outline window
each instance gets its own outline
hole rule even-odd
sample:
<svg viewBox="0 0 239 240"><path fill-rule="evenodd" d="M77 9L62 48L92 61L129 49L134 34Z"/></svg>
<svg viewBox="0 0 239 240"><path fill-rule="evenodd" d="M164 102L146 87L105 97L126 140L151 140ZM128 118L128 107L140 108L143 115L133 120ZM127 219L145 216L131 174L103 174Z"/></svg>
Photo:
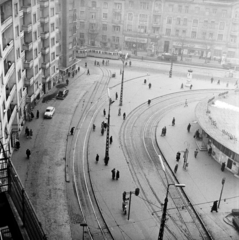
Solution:
<svg viewBox="0 0 239 240"><path fill-rule="evenodd" d="M182 5L178 5L178 12L180 12L181 14L182 10Z"/></svg>
<svg viewBox="0 0 239 240"><path fill-rule="evenodd" d="M17 48L16 55L17 55L17 59L21 58L20 57L20 48Z"/></svg>
<svg viewBox="0 0 239 240"><path fill-rule="evenodd" d="M116 37L115 40L115 42L119 43L119 37Z"/></svg>
<svg viewBox="0 0 239 240"><path fill-rule="evenodd" d="M179 30L177 28L175 31L175 36L179 36Z"/></svg>
<svg viewBox="0 0 239 240"><path fill-rule="evenodd" d="M222 17L226 17L227 15L227 10L222 10Z"/></svg>
<svg viewBox="0 0 239 240"><path fill-rule="evenodd" d="M202 32L202 38L205 39L206 39L206 32Z"/></svg>
<svg viewBox="0 0 239 240"><path fill-rule="evenodd" d="M97 7L96 2L97 1L92 1L92 8L96 8Z"/></svg>
<svg viewBox="0 0 239 240"><path fill-rule="evenodd" d="M147 2L140 2L140 9L148 10L149 8L149 3Z"/></svg>
<svg viewBox="0 0 239 240"><path fill-rule="evenodd" d="M104 2L103 4L103 8L106 9L108 9L108 2ZM104 34L102 37L105 36Z"/></svg>
<svg viewBox="0 0 239 240"><path fill-rule="evenodd" d="M196 31L192 31L191 36L191 38L196 38Z"/></svg>
<svg viewBox="0 0 239 240"><path fill-rule="evenodd" d="M51 39L51 46L52 48L55 44L55 38L53 36Z"/></svg>
<svg viewBox="0 0 239 240"><path fill-rule="evenodd" d="M173 12L173 5L171 3L169 6L169 12Z"/></svg>
<svg viewBox="0 0 239 240"><path fill-rule="evenodd" d="M35 76L38 72L38 65L36 65L35 68Z"/></svg>
<svg viewBox="0 0 239 240"><path fill-rule="evenodd" d="M51 60L52 62L55 58L55 52L52 52L51 55Z"/></svg>
<svg viewBox="0 0 239 240"><path fill-rule="evenodd" d="M153 18L153 23L155 24L159 24L161 19L161 16L159 15L154 15Z"/></svg>
<svg viewBox="0 0 239 240"><path fill-rule="evenodd" d="M113 26L113 31L118 32L120 32L120 26Z"/></svg>
<svg viewBox="0 0 239 240"><path fill-rule="evenodd" d="M213 39L213 33L209 33L209 39Z"/></svg>
<svg viewBox="0 0 239 240"><path fill-rule="evenodd" d="M195 13L199 13L200 11L200 7L195 7Z"/></svg>
<svg viewBox="0 0 239 240"><path fill-rule="evenodd" d="M33 0L33 6L37 5L36 4L36 0Z"/></svg>
<svg viewBox="0 0 239 240"><path fill-rule="evenodd" d="M133 19L133 13L128 13L128 21L132 21Z"/></svg>
<svg viewBox="0 0 239 240"><path fill-rule="evenodd" d="M115 9L117 9L121 10L122 8L122 4L120 3L115 3L114 6Z"/></svg>
<svg viewBox="0 0 239 240"><path fill-rule="evenodd" d="M86 6L85 5L85 0L81 0L80 5L82 7Z"/></svg>
<svg viewBox="0 0 239 240"><path fill-rule="evenodd" d="M102 35L102 41L106 42L107 40L107 35Z"/></svg>
<svg viewBox="0 0 239 240"><path fill-rule="evenodd" d="M81 20L80 25L80 29L84 29L85 27L85 22L82 22Z"/></svg>
<svg viewBox="0 0 239 240"><path fill-rule="evenodd" d="M213 30L215 27L215 21L211 21L211 26L210 26Z"/></svg>
<svg viewBox="0 0 239 240"><path fill-rule="evenodd" d="M103 19L105 19L106 20L108 16L107 13L103 13Z"/></svg>
<svg viewBox="0 0 239 240"><path fill-rule="evenodd" d="M148 17L148 15L146 14L139 14L139 23L143 23L141 22L146 23L147 23Z"/></svg>
<svg viewBox="0 0 239 240"><path fill-rule="evenodd" d="M55 29L54 23L52 23L51 26L51 31L52 33Z"/></svg>
<svg viewBox="0 0 239 240"><path fill-rule="evenodd" d="M154 7L154 11L156 11L156 12L161 10L162 7L160 2L159 1L155 1Z"/></svg>
<svg viewBox="0 0 239 240"><path fill-rule="evenodd" d="M180 25L181 21L181 19L179 18L177 18L176 23L178 25Z"/></svg>
<svg viewBox="0 0 239 240"><path fill-rule="evenodd" d="M37 20L36 15L36 13L34 13L33 16L33 23L35 24Z"/></svg>
<svg viewBox="0 0 239 240"><path fill-rule="evenodd" d="M235 51L228 51L227 56L229 58L235 58Z"/></svg>
<svg viewBox="0 0 239 240"><path fill-rule="evenodd" d="M19 26L16 26L15 29L16 33L16 37L19 37Z"/></svg>
<svg viewBox="0 0 239 240"><path fill-rule="evenodd" d="M189 6L185 6L185 13L189 13Z"/></svg>
<svg viewBox="0 0 239 240"><path fill-rule="evenodd" d="M225 22L220 22L219 25L219 30L224 30L225 26Z"/></svg>
<svg viewBox="0 0 239 240"><path fill-rule="evenodd" d="M206 8L205 13L207 15L209 15L209 8Z"/></svg>
<svg viewBox="0 0 239 240"><path fill-rule="evenodd" d="M84 11L80 11L80 15L81 19L84 18L85 11L84 13Z"/></svg>
<svg viewBox="0 0 239 240"><path fill-rule="evenodd" d="M160 28L161 27L153 27L152 30L154 34L159 34Z"/></svg>
<svg viewBox="0 0 239 240"><path fill-rule="evenodd" d="M182 36L185 37L186 37L186 30L182 30Z"/></svg>
<svg viewBox="0 0 239 240"><path fill-rule="evenodd" d="M167 24L172 24L172 19L173 18L169 17L167 19Z"/></svg>
<svg viewBox="0 0 239 240"><path fill-rule="evenodd" d="M34 57L36 60L38 53L37 52L37 48L35 49L34 50Z"/></svg>
<svg viewBox="0 0 239 240"><path fill-rule="evenodd" d="M127 31L130 31L128 32L132 31L132 24L127 24Z"/></svg>
<svg viewBox="0 0 239 240"><path fill-rule="evenodd" d="M52 68L51 66L51 70L52 76L55 72L55 66L53 66ZM70 57L69 57L70 62L72 60L72 56ZM70 59L71 58L71 60Z"/></svg>
<svg viewBox="0 0 239 240"><path fill-rule="evenodd" d="M214 15L215 14L217 13L217 9L213 9L212 11Z"/></svg>
<svg viewBox="0 0 239 240"><path fill-rule="evenodd" d="M96 17L96 13L91 13L91 19L95 19Z"/></svg>
<svg viewBox="0 0 239 240"><path fill-rule="evenodd" d="M197 27L198 25L198 21L199 20L195 19L193 21L193 27Z"/></svg>
<svg viewBox="0 0 239 240"><path fill-rule="evenodd" d="M169 36L171 35L171 29L166 29L166 35Z"/></svg>
<svg viewBox="0 0 239 240"><path fill-rule="evenodd" d="M18 14L18 3L14 4L14 8L15 18Z"/></svg>
<svg viewBox="0 0 239 240"><path fill-rule="evenodd" d="M204 27L208 27L208 20L204 20Z"/></svg>
<svg viewBox="0 0 239 240"><path fill-rule="evenodd" d="M218 36L217 40L219 41L223 41L223 34L218 34Z"/></svg>
<svg viewBox="0 0 239 240"><path fill-rule="evenodd" d="M214 49L214 56L221 57L221 50L217 49Z"/></svg>
<svg viewBox="0 0 239 240"><path fill-rule="evenodd" d="M22 80L21 79L21 69L19 69L18 72L18 81Z"/></svg>
<svg viewBox="0 0 239 240"><path fill-rule="evenodd" d="M187 18L184 18L183 21L183 25L186 26L187 26Z"/></svg>
<svg viewBox="0 0 239 240"><path fill-rule="evenodd" d="M231 43L236 43L237 41L237 36L233 35L230 35L230 39Z"/></svg>
<svg viewBox="0 0 239 240"><path fill-rule="evenodd" d="M102 26L102 30L105 31L107 31L107 24L103 24Z"/></svg>
<svg viewBox="0 0 239 240"><path fill-rule="evenodd" d="M139 25L138 28L138 32L142 33L146 33L147 31L147 26L145 25Z"/></svg>
<svg viewBox="0 0 239 240"><path fill-rule="evenodd" d="M133 1L129 1L129 7L132 8L133 8L134 4L134 2Z"/></svg>
<svg viewBox="0 0 239 240"><path fill-rule="evenodd" d="M50 15L51 17L54 16L54 8L50 8Z"/></svg>
<svg viewBox="0 0 239 240"><path fill-rule="evenodd" d="M35 31L34 34L34 41L37 41L37 31Z"/></svg>

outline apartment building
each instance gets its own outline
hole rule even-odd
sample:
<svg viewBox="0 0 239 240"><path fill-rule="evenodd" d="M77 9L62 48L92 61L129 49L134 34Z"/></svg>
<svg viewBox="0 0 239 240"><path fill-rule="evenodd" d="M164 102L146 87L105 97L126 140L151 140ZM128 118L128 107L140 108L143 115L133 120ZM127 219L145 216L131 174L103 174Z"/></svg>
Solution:
<svg viewBox="0 0 239 240"><path fill-rule="evenodd" d="M192 1L186 0L118 0L111 1L103 0L91 1L79 0L78 43L79 46L95 46L120 50L127 49L137 54L137 51L148 51L149 53L166 52L173 52L179 55L189 55L197 57L213 57L220 58L224 56L231 58L239 57L238 42L238 1L234 0L196 0Z"/></svg>
<svg viewBox="0 0 239 240"><path fill-rule="evenodd" d="M61 46L60 67L60 71L61 77L66 78L69 76L74 75L74 73L77 67L78 60L76 59L77 37L77 22L78 0L68 0L66 1L61 1L59 6L60 18L59 24L61 24L60 32L59 36L61 40Z"/></svg>
<svg viewBox="0 0 239 240"><path fill-rule="evenodd" d="M43 92L46 93L55 85L57 84L59 72L60 48L59 25L60 27L59 18L59 1L54 0L48 1L50 0L40 0L40 12L41 34L41 42L42 40L41 53L42 59L41 61L42 73Z"/></svg>

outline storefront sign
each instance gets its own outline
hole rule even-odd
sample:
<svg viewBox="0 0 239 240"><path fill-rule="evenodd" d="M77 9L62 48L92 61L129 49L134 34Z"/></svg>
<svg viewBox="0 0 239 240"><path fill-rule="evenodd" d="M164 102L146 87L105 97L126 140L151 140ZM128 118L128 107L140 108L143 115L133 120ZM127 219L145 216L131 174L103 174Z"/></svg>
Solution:
<svg viewBox="0 0 239 240"><path fill-rule="evenodd" d="M173 42L173 46L187 48L191 48L195 49L193 48L200 49L205 49L206 47L205 45L197 44L191 44L180 42Z"/></svg>
<svg viewBox="0 0 239 240"><path fill-rule="evenodd" d="M147 39L143 38L139 38L129 37L125 37L125 41L139 43L147 43Z"/></svg>

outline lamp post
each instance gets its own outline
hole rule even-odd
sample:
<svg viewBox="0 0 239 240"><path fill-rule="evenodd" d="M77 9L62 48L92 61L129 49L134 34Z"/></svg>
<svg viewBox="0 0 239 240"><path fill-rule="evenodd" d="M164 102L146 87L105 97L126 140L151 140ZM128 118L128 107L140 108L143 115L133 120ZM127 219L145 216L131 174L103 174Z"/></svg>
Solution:
<svg viewBox="0 0 239 240"><path fill-rule="evenodd" d="M107 165L109 160L109 142L110 126L110 107L112 103L113 103L115 102L111 100L110 95L110 91L108 87L108 93L109 105L108 114L107 129L106 141L105 156L105 165Z"/></svg>
<svg viewBox="0 0 239 240"><path fill-rule="evenodd" d="M166 219L167 209L168 198L169 188L172 184L173 185L176 187L185 187L185 184L181 184L169 183L168 180L166 173L165 167L162 159L160 155L159 154L159 159L166 178L167 184L167 189L166 196L164 202L163 212L161 220L160 229L158 237L158 240L163 240L164 228Z"/></svg>
<svg viewBox="0 0 239 240"><path fill-rule="evenodd" d="M219 208L221 199L224 186L226 178L224 177L222 180L222 187L220 195L218 204L218 208Z"/></svg>
<svg viewBox="0 0 239 240"><path fill-rule="evenodd" d="M124 75L124 67L125 63L124 65L126 59L127 59L128 54L124 55L122 55L121 60L123 64L122 76L121 83L120 99L119 107L120 106L124 105L123 104L123 89Z"/></svg>
<svg viewBox="0 0 239 240"><path fill-rule="evenodd" d="M89 226L85 223L82 223L79 225L83 227L83 238L82 239L84 240L84 227L85 227Z"/></svg>

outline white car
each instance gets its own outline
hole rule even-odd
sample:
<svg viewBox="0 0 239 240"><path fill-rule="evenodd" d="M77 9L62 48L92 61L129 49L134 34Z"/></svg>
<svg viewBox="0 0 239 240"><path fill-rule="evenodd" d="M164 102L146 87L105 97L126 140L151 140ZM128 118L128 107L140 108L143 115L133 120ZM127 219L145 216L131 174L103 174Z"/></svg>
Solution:
<svg viewBox="0 0 239 240"><path fill-rule="evenodd" d="M55 108L50 106L46 108L46 110L44 114L44 118L50 118L50 120L53 116L55 112Z"/></svg>

